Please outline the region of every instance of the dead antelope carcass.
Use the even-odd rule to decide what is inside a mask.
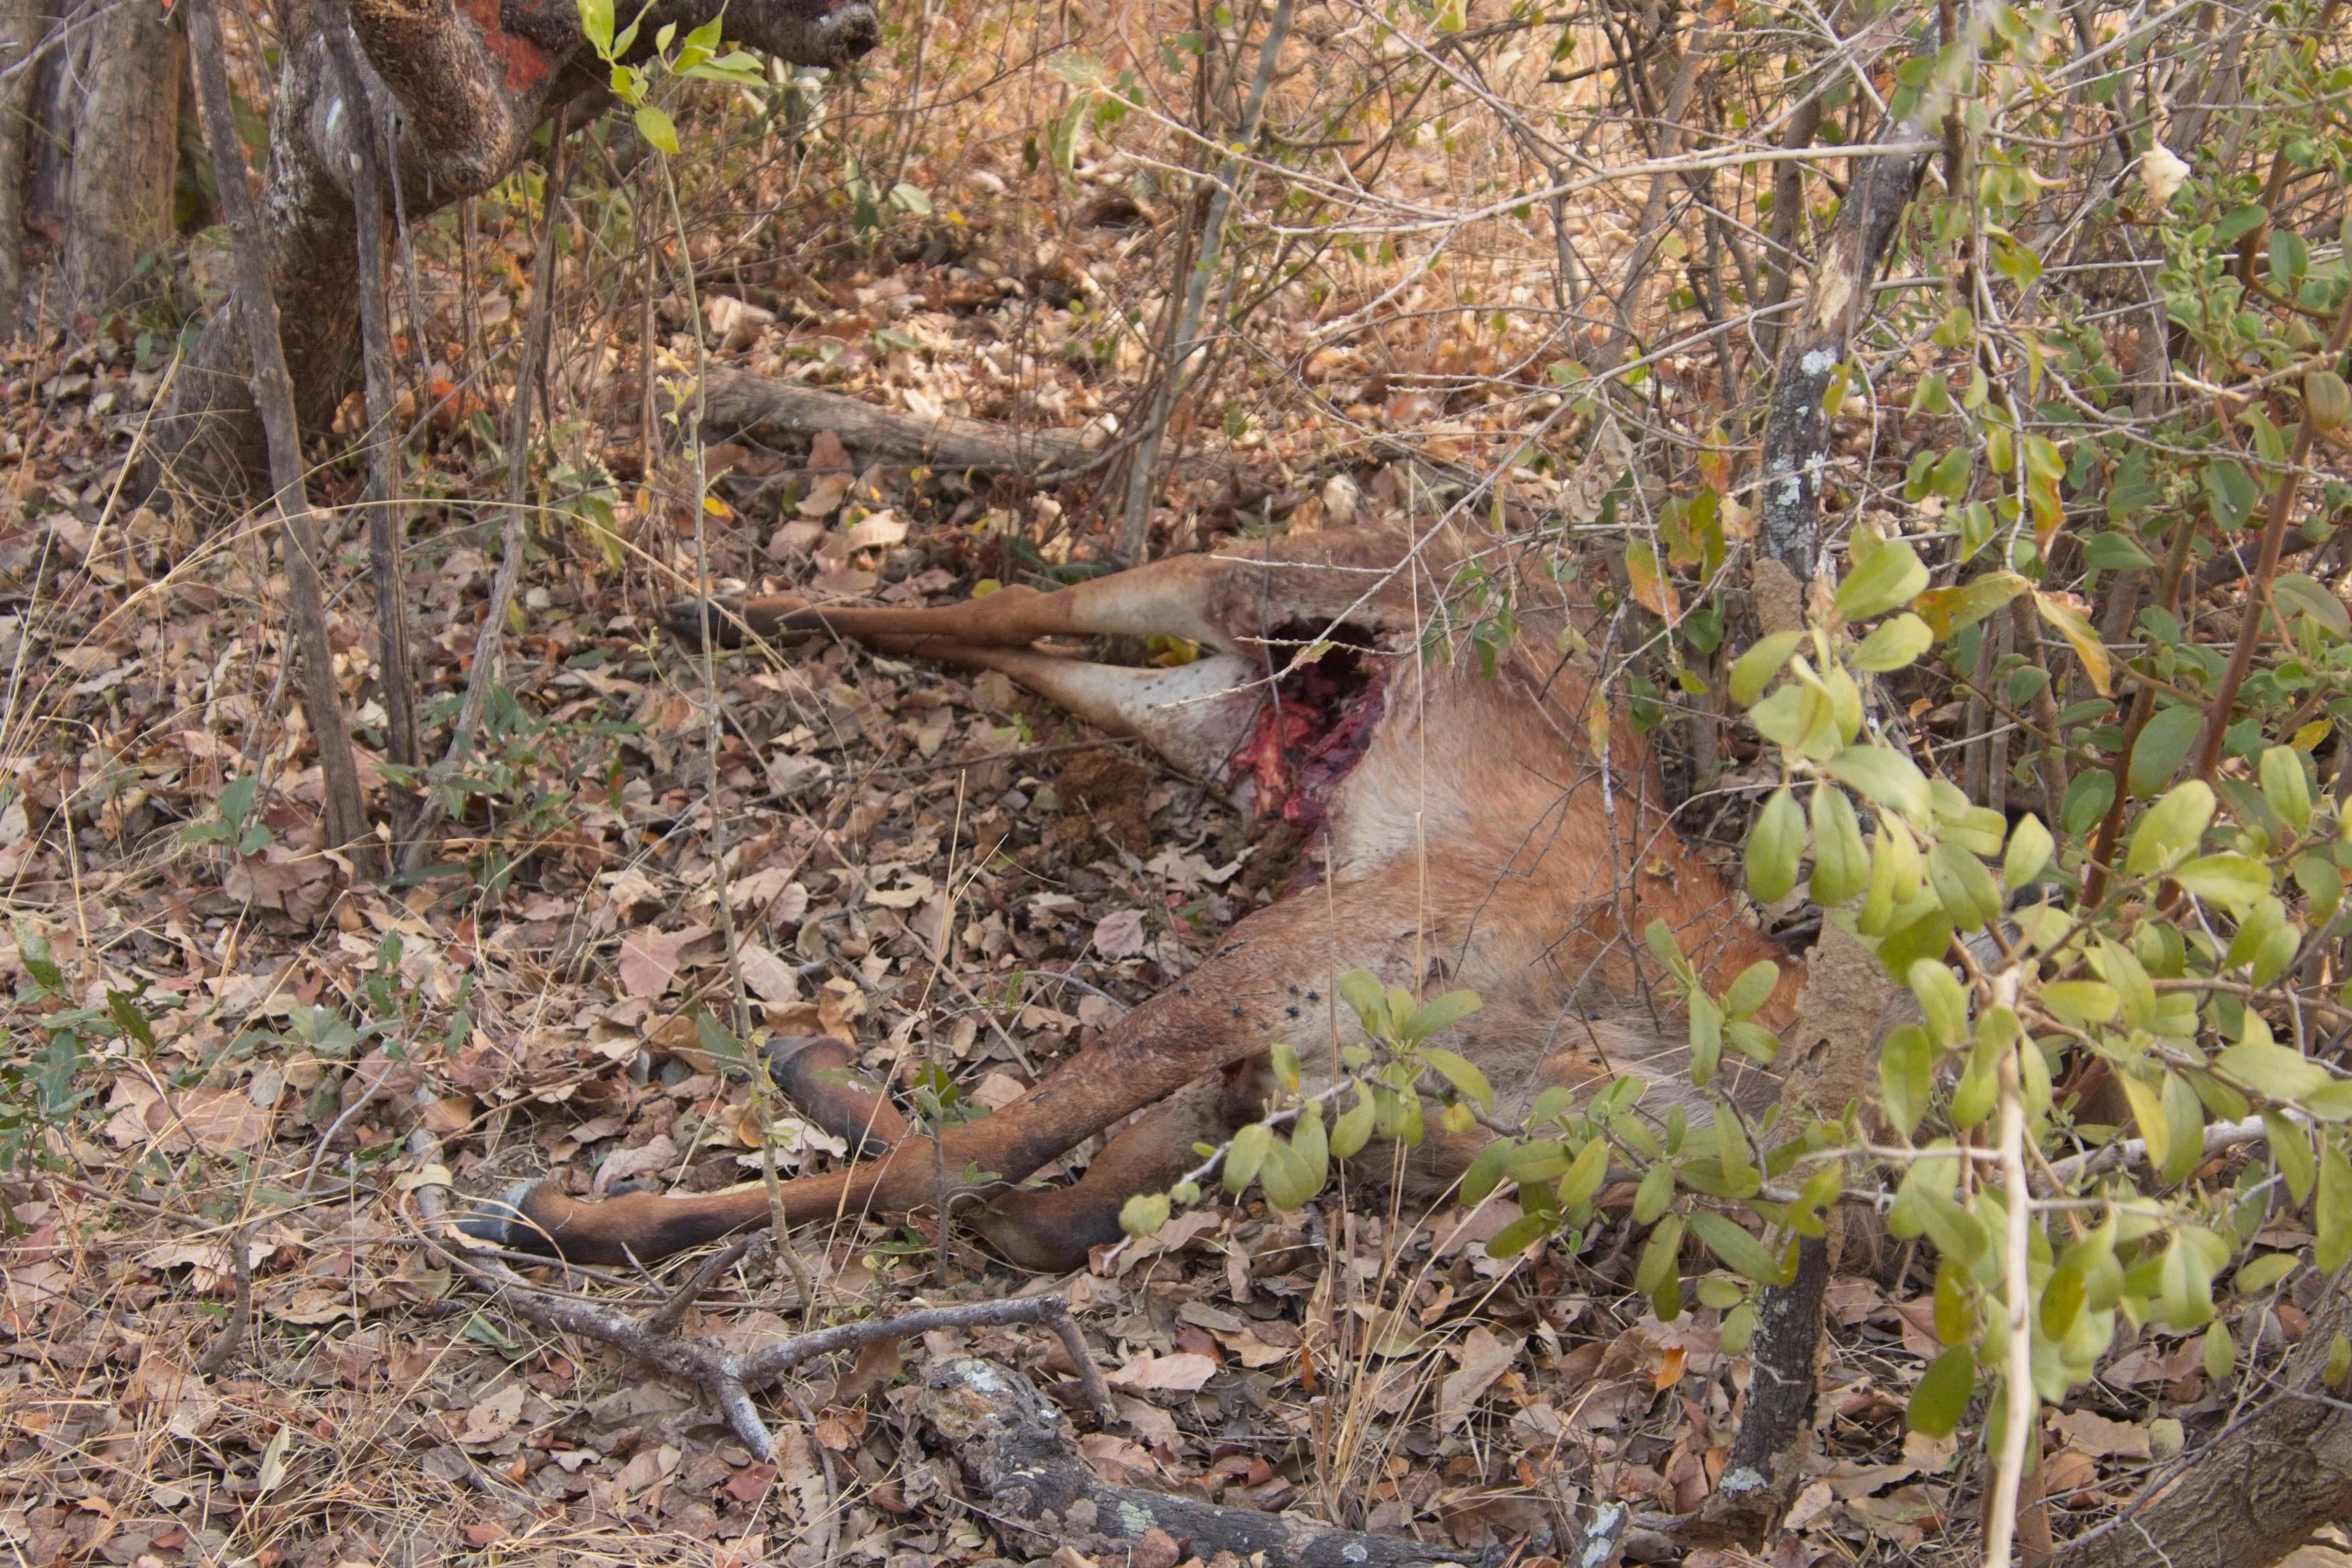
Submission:
[[[1249,914],[1187,978],[1143,1004],[1019,1100],[984,1119],[917,1139],[884,1100],[840,1088],[842,1055],[784,1061],[778,1077],[812,1118],[882,1152],[862,1163],[782,1185],[782,1213],[793,1222],[970,1204],[977,1229],[1012,1262],[1050,1271],[1081,1265],[1090,1247],[1117,1237],[1125,1199],[1171,1185],[1210,1143],[1263,1114],[1268,1046],[1294,1041],[1307,1063],[1339,1067],[1330,1043],[1362,1039],[1333,979],[1355,967],[1414,993],[1468,988],[1484,1005],[1440,1041],[1476,1064],[1497,1091],[1496,1115],[1514,1121],[1541,1089],[1635,1075],[1658,1088],[1647,1104],[1696,1100],[1670,988],[1659,990],[1638,933],[1662,919],[1715,991],[1756,961],[1781,956],[1747,923],[1723,881],[1670,828],[1643,743],[1623,723],[1593,725],[1591,661],[1562,651],[1578,612],[1557,584],[1520,585],[1512,637],[1491,668],[1423,634],[1478,546],[1460,535],[1356,529],[1171,559],[1046,595],[1019,588],[939,609],[822,608],[772,597],[708,612],[773,639],[847,637],[878,651],[1003,674],[1108,731],[1139,738],[1176,765],[1310,830],[1324,884]],[[471,1229],[509,1246],[589,1261],[645,1260],[771,1220],[770,1195],[760,1187],[685,1198],[640,1194],[583,1204],[544,1183],[518,1189]],[[1172,669],[1113,667],[1047,650],[1042,640],[1115,635],[1190,637],[1205,652]],[[1481,1130],[1442,1134],[1434,1120],[1404,1179],[1423,1198],[1444,1191],[1490,1136]],[[1062,1153],[1145,1107],[1070,1186],[1040,1191],[1016,1185]],[[1767,1074],[1733,1068],[1722,1089],[1751,1111],[1774,1093]],[[1799,978],[1790,966],[1757,1019],[1775,1027],[1793,1011]],[[974,1170],[998,1178],[982,1193],[960,1184]],[[674,618],[689,634],[703,622],[698,604]],[[1358,1160],[1386,1168],[1377,1143]]]

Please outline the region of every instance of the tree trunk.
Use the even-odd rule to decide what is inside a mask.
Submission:
[[[173,237],[180,112],[186,66],[185,37],[158,6],[114,0],[73,0],[61,12],[35,0],[8,0],[0,14],[0,68],[39,53],[38,62],[0,88],[0,178],[12,187],[0,200],[0,239],[9,252],[0,266],[0,310],[19,301],[26,281],[21,274],[20,246],[28,230],[45,238],[50,275],[36,283],[44,316],[53,321],[120,309],[167,289],[169,273],[159,265]]]
[[[2059,1561],[2068,1568],[2257,1568],[2277,1563],[2323,1526],[2352,1518],[2352,1405],[2323,1382],[2329,1347],[2352,1323],[2352,1310],[2339,1277],[2280,1374],[2275,1391],[2260,1392],[2253,1415],[2231,1426],[2174,1474],[2155,1476],[2144,1499],[2133,1501],[2125,1518],[2061,1549]]]
[[[25,177],[30,109],[38,74],[33,58],[47,30],[49,19],[42,0],[0,0],[0,336],[14,331],[25,289],[22,264],[27,233]]]
[[[355,113],[342,100],[316,19],[306,5],[285,7],[283,61],[272,113],[272,154],[261,197],[271,280],[301,429],[312,435],[327,427],[339,404],[359,386],[358,227],[351,194],[357,139],[393,118],[379,110],[396,105],[399,133],[385,160],[411,222],[498,184],[520,162],[537,126],[558,108],[579,100],[591,109],[602,100],[609,74],[585,46],[570,0],[353,0],[349,28],[370,103]],[[268,489],[267,446],[246,384],[250,368],[245,329],[230,305],[215,311],[174,384],[172,401],[154,430],[163,477],[180,496],[202,503],[238,500]],[[869,0],[752,0],[726,7],[730,39],[798,64],[842,66],[872,47],[880,35]],[[638,35],[646,47],[673,21],[682,33],[720,13],[719,0],[660,0],[645,13]]]

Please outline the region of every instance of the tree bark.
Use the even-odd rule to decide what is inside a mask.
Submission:
[[[2169,1478],[2162,1478],[2118,1520],[2060,1551],[2059,1561],[2068,1568],[2262,1568],[2283,1559],[2321,1526],[2352,1518],[2352,1401],[2323,1382],[2329,1344],[2352,1325],[2352,1306],[2339,1276],[2279,1376],[2277,1388],[2249,1419],[2232,1426]]]
[[[367,827],[354,756],[334,671],[319,571],[322,552],[316,520],[309,508],[288,369],[276,323],[259,318],[268,310],[267,265],[258,220],[239,157],[214,0],[186,0],[194,41],[200,106],[208,144],[224,172],[220,184],[223,208],[234,232],[240,315],[247,328],[256,400],[263,424],[303,678],[303,708],[319,752],[322,780],[324,829],[329,847],[348,852],[362,870],[372,869],[377,858]]]
[[[0,278],[7,306],[20,302],[25,283],[18,254],[28,226],[53,237],[52,271],[40,289],[45,315],[52,321],[114,310],[165,289],[168,272],[157,267],[174,233],[180,110],[187,62],[184,35],[156,5],[133,0],[76,0],[59,13],[35,0],[8,0],[0,37],[0,69],[47,50],[0,91],[0,178],[15,186],[0,201],[0,242],[9,242]],[[26,116],[40,134],[26,135]]]
[[[50,19],[42,0],[0,0],[0,336],[14,332],[24,293],[23,258],[26,238],[26,166],[30,111],[38,76],[35,56],[47,32]]]
[[[1857,328],[1869,311],[1874,279],[1926,165],[1926,155],[1901,150],[1864,156],[1823,247],[1807,302],[1782,335],[1764,440],[1759,542],[1766,553],[1784,563],[1801,584],[1813,577],[1820,549],[1822,484],[1832,433],[1822,399]],[[1916,142],[1922,129],[1916,118],[1888,121],[1884,140],[1899,146]]]
[[[562,105],[603,106],[609,75],[582,38],[575,7],[564,0],[353,0],[347,23],[369,99],[397,104],[399,132],[387,159],[410,222],[494,185],[520,163],[537,126]],[[262,202],[269,274],[301,429],[318,433],[360,382],[359,268],[382,268],[382,252],[362,258],[352,192],[366,111],[345,102],[316,20],[306,8],[289,7]],[[268,489],[268,446],[247,383],[252,365],[235,304],[215,310],[174,384],[172,405],[155,423],[161,477],[198,504],[236,500]],[[869,0],[750,0],[725,7],[730,40],[799,65],[842,66],[872,47],[880,35]],[[682,33],[720,13],[719,0],[658,0],[641,19],[641,50],[673,21]]]

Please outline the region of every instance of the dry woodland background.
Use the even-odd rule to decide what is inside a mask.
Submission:
[[[921,1380],[947,1357],[1018,1367],[1070,1409],[1076,1460],[1107,1480],[1532,1563],[1964,1563],[1981,1557],[2004,1383],[1999,1169],[1914,1154],[1992,1138],[1961,1068],[2026,1042],[1998,1098],[2019,1109],[2050,1199],[2033,1223],[2038,1467],[2017,1551],[2171,1563],[2167,1489],[2263,1498],[2274,1468],[2351,1495],[2334,1281],[2352,1249],[2340,806],[2352,713],[2344,363],[2352,28],[2335,0],[2064,5],[1808,0],[891,0],[877,52],[847,68],[686,79],[668,44],[630,87],[478,195],[392,216],[388,408],[355,391],[302,435],[325,632],[373,852],[329,845],[330,783],[306,702],[298,599],[268,510],[205,494],[184,470],[150,489],[161,423],[234,283],[216,169],[182,79],[180,22],[106,4],[35,9],[5,60],[15,333],[0,404],[0,1541],[26,1563],[973,1563],[1051,1550],[961,1477],[919,1414]],[[998,1297],[1066,1298],[1116,1412],[1105,1419],[1048,1323],[941,1330],[806,1363],[762,1394],[763,1458],[700,1390],[577,1332],[530,1321],[429,1222],[520,1173],[694,1190],[825,1167],[844,1151],[753,1092],[743,1056],[765,1034],[834,1034],[928,1126],[985,1115],[1279,895],[1297,865],[1199,786],[1013,689],[836,646],[703,658],[659,629],[697,584],[787,587],[898,605],[1078,579],[1223,537],[1441,518],[1509,544],[1453,588],[1431,658],[1510,636],[1513,573],[1568,581],[1595,610],[1610,703],[1651,732],[1691,840],[1744,860],[1759,920],[1800,939],[1822,908],[1891,952],[1937,958],[1997,869],[2054,900],[2010,937],[2041,956],[1863,1069],[1851,1189],[1905,1196],[1824,1293],[1819,1401],[1793,1501],[1756,1549],[1669,1528],[1719,1480],[1751,1381],[1758,1292],[1808,1206],[1690,1166],[1675,1211],[1727,1212],[1771,1245],[1660,1246],[1629,1182],[1564,1207],[1539,1157],[1477,1202],[1384,1213],[1336,1183],[1303,1207],[1217,1192],[1066,1281],[1014,1276],[937,1217],[803,1229],[789,1255],[733,1252],[671,1329],[741,1351],[805,1330]],[[134,22],[171,121],[135,264],[81,272],[42,159],[101,51],[75,42]],[[1818,711],[1745,716],[1776,385],[1821,426]],[[1773,795],[1851,750],[1906,754],[1941,790],[1864,795],[1877,825],[1856,881]],[[254,174],[310,10],[226,8],[235,121]],[[1857,326],[1796,354],[1874,170],[1900,169]],[[690,1271],[545,1270],[540,1283],[642,1316]],[[408,669],[386,668],[370,521],[392,529]],[[1055,1561],[1176,1568],[1181,1539],[1089,1551],[1074,1523]],[[950,461],[892,444],[944,416],[986,426]],[[2126,1083],[2132,1123],[2074,1113],[2101,1071]]]

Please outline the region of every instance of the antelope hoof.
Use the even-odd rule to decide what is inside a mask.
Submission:
[[[662,611],[663,625],[671,637],[690,649],[701,649],[706,619],[711,634],[711,646],[722,648],[742,646],[745,622],[743,607],[736,601],[724,599],[678,601]]]
[[[497,1198],[481,1200],[474,1211],[459,1221],[458,1229],[466,1237],[512,1251],[545,1257],[561,1257],[544,1201],[549,1184],[535,1178],[514,1184]]]

